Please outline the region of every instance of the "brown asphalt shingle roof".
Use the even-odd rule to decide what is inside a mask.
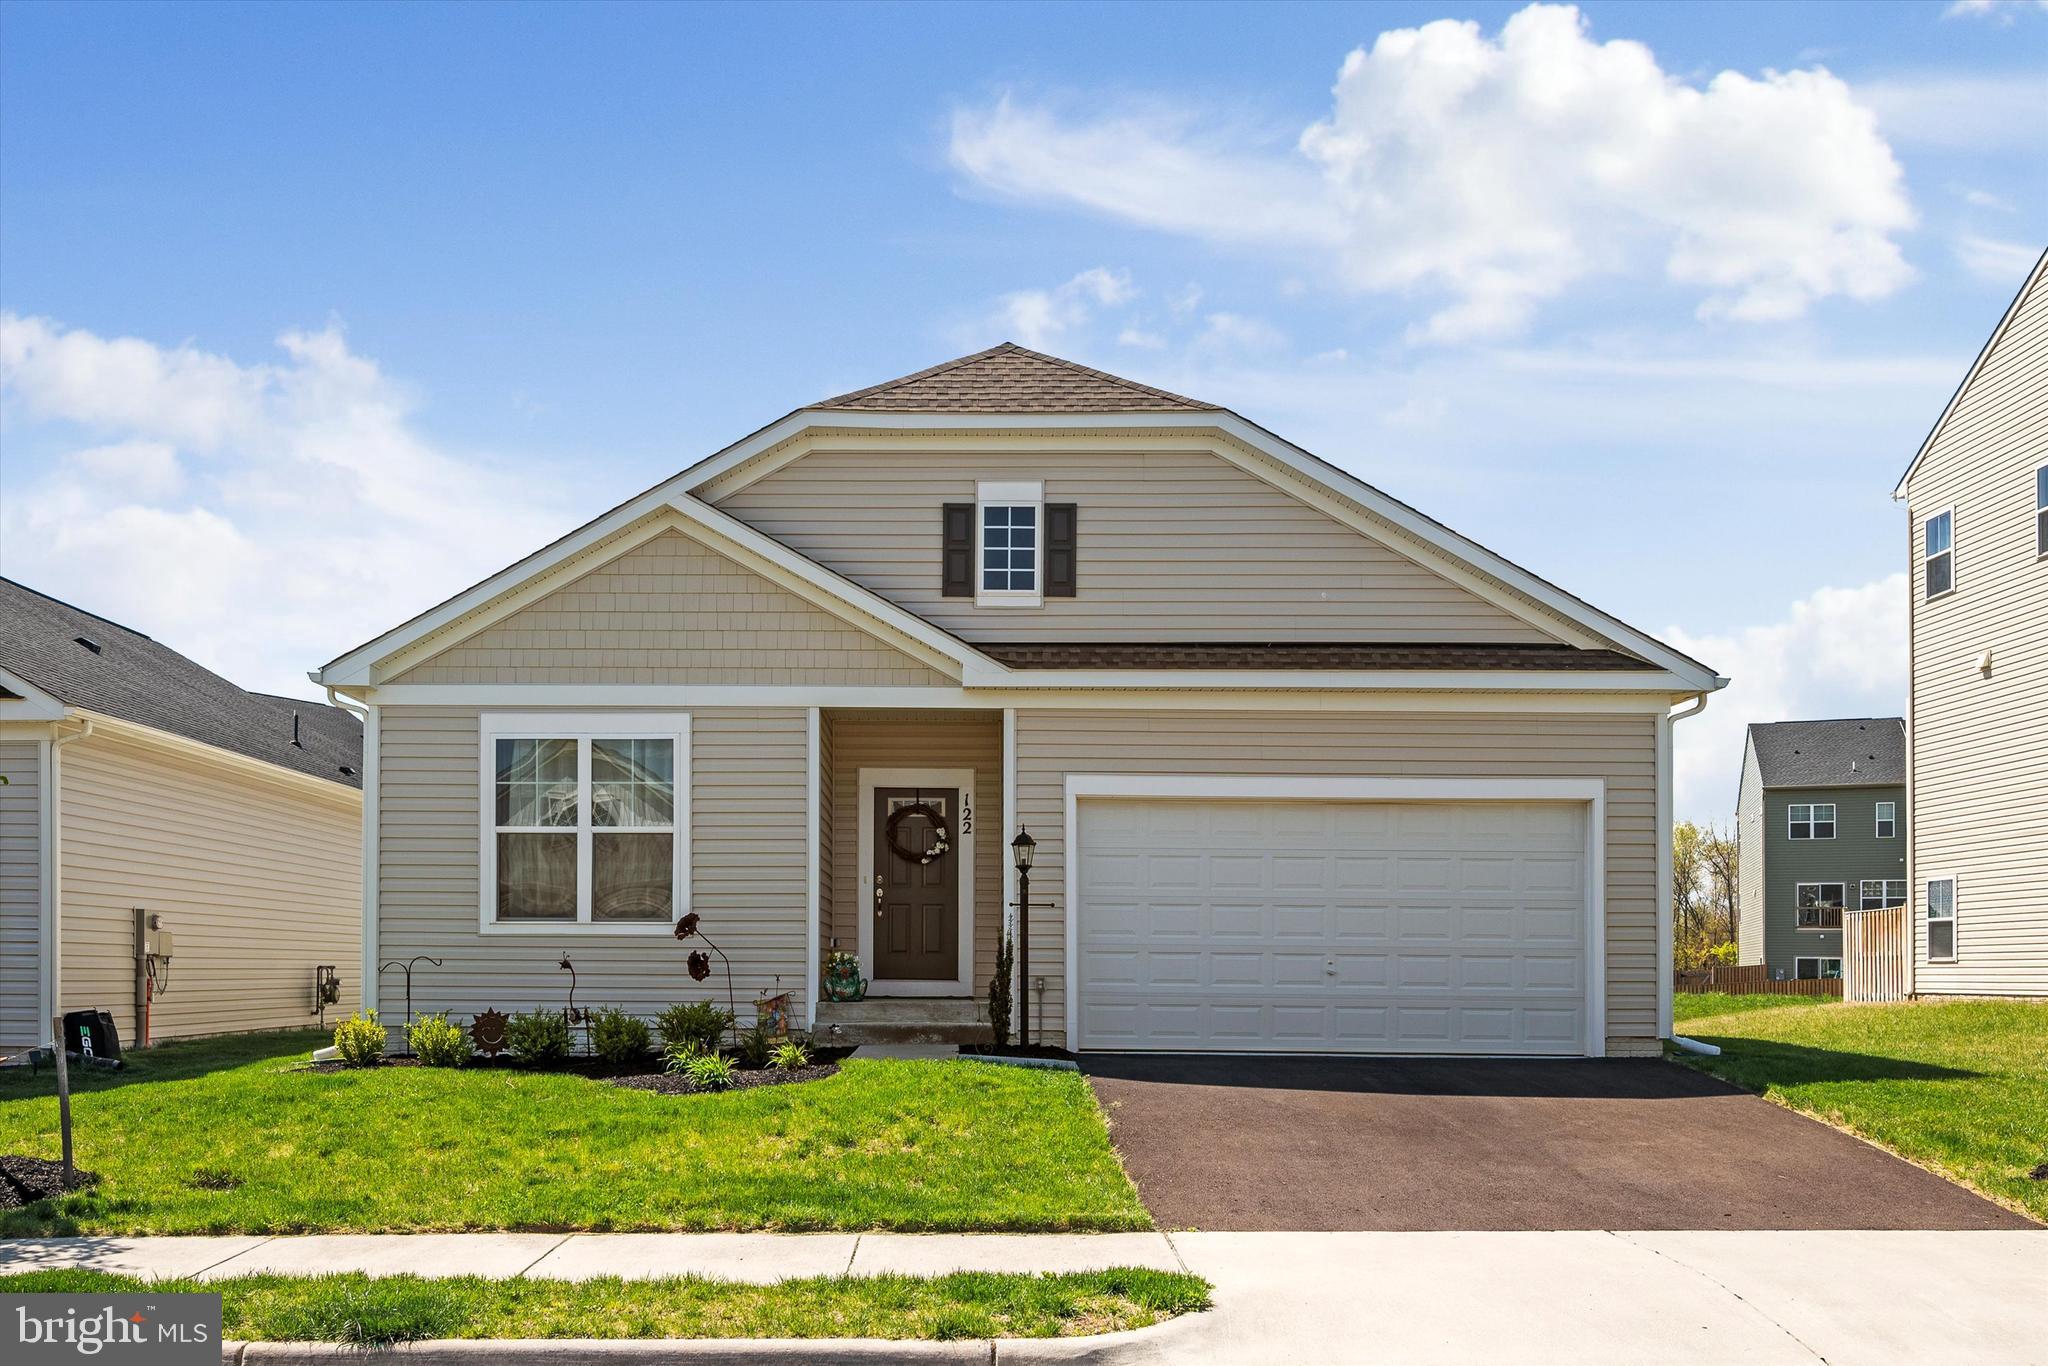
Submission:
[[[1137,411],[1223,411],[1218,407],[1007,343],[815,404],[814,408],[929,413],[1125,413]]]
[[[1146,643],[1068,644],[1004,643],[977,646],[985,653],[1011,668],[1090,669],[1146,668],[1319,670],[1458,669],[1511,671],[1552,670],[1611,672],[1654,670],[1656,666],[1616,651],[1543,644],[1349,643],[1276,642],[1272,643]]]

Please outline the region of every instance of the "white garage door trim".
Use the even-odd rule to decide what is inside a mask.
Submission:
[[[1245,775],[1138,775],[1068,775],[1065,786],[1065,1027],[1068,1040],[1079,1042],[1079,967],[1081,832],[1079,804],[1091,798],[1259,801],[1544,802],[1586,804],[1586,1020],[1585,1055],[1605,1055],[1604,813],[1605,785],[1602,779],[1513,779],[1272,777]]]

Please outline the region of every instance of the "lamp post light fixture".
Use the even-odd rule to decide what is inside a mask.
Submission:
[[[1020,822],[1019,832],[1011,842],[1014,865],[1018,874],[1017,965],[1018,982],[1023,997],[1019,1014],[1019,1043],[1022,1047],[1030,1042],[1029,948],[1028,914],[1029,908],[1029,874],[1035,853],[1036,842]]]

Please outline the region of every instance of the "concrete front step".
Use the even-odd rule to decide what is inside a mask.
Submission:
[[[820,1020],[812,1037],[825,1047],[860,1045],[896,1044],[955,1044],[992,1042],[992,1032],[987,1024],[903,1023],[857,1023],[829,1024]]]
[[[819,1002],[816,1016],[817,1024],[974,1024],[983,1020],[980,1003],[968,998],[938,997],[877,997],[855,1002]]]

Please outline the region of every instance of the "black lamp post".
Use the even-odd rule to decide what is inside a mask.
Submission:
[[[1022,998],[1019,1016],[1019,1046],[1029,1043],[1031,1013],[1028,941],[1029,874],[1035,852],[1036,842],[1020,823],[1019,834],[1010,842],[1019,885],[1017,943],[1018,983]]]

